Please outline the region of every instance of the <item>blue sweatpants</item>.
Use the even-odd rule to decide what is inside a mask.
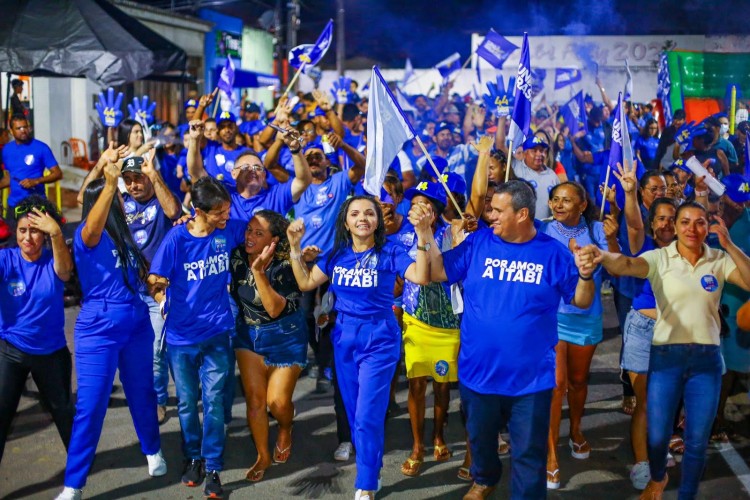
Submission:
[[[107,409],[116,370],[119,368],[121,380],[142,452],[147,455],[158,453],[160,446],[160,440],[156,409],[157,405],[153,374],[153,350],[154,334],[150,322],[148,308],[140,299],[130,304],[116,304],[104,302],[86,302],[79,313],[74,331],[77,390],[76,411],[68,453],[64,485],[73,488],[82,488],[92,465]]]
[[[339,312],[331,335],[338,383],[351,429],[356,455],[357,472],[355,488],[365,490],[376,490],[384,451],[384,425],[390,390],[390,385],[400,354],[401,335],[394,314],[389,310],[386,314],[361,318]]]

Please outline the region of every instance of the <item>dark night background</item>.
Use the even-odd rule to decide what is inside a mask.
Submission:
[[[415,67],[429,67],[456,51],[466,58],[470,50],[470,36],[472,32],[485,33],[491,26],[502,35],[520,35],[526,30],[531,35],[563,35],[750,34],[750,0],[709,1],[705,0],[637,0],[623,1],[605,0],[539,1],[471,0],[345,0],[346,16],[346,47],[347,67],[368,67],[369,62],[376,62],[385,67],[403,67],[405,58],[410,57]],[[274,0],[229,1],[225,0],[204,1],[142,0],[143,3],[165,8],[198,4],[242,19],[247,26],[259,27],[258,19],[264,12],[275,8]],[[329,18],[336,18],[336,0],[301,0],[301,21],[297,43],[313,43]],[[327,68],[335,66],[335,37],[334,44],[321,65]],[[190,8],[178,10],[183,13],[192,13]]]

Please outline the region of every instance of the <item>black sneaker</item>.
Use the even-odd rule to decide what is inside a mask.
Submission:
[[[195,459],[190,460],[186,460],[182,479],[182,483],[190,487],[197,487],[202,483],[205,475],[201,460]]]
[[[222,499],[223,491],[219,475],[219,472],[214,470],[207,473],[206,478],[206,482],[204,488],[204,497],[212,499]]]

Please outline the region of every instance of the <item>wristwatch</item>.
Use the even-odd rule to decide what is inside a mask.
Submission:
[[[422,251],[429,251],[431,247],[431,243],[427,243],[423,246],[417,245],[417,250]]]

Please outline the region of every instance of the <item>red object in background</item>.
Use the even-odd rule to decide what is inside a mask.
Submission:
[[[662,103],[661,99],[655,99],[651,101],[654,111],[654,115],[657,120],[660,130],[663,130],[666,126]]]
[[[0,219],[0,242],[5,240],[9,238],[11,233],[10,234],[10,229],[7,223],[1,218]]]
[[[710,116],[720,112],[721,110],[721,106],[719,100],[715,99],[693,98],[685,98],[684,102],[687,122],[696,121],[694,122],[699,122]]]

